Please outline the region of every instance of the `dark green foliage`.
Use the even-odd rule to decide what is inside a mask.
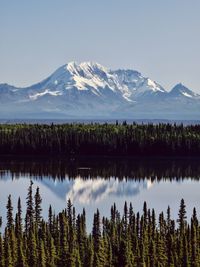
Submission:
[[[33,183],[34,182],[30,181],[30,185],[28,189],[27,202],[26,201],[27,205],[26,216],[25,221],[25,225],[27,234],[31,231],[33,230],[34,212],[33,195],[32,189]]]
[[[0,267],[3,267],[4,265],[4,261],[5,259],[4,254],[3,241],[1,235],[0,236]]]
[[[13,260],[12,253],[10,245],[10,236],[9,236],[7,231],[5,231],[4,246],[4,257],[3,261],[6,267],[11,267],[15,264],[13,264]]]
[[[38,261],[37,266],[44,267],[46,266],[46,258],[44,244],[43,240],[40,240],[39,245]]]
[[[179,229],[181,233],[184,232],[186,225],[186,218],[187,220],[186,212],[186,208],[184,200],[182,198],[179,211],[179,217],[177,221],[178,221],[179,225]]]
[[[10,235],[11,235],[11,234],[13,227],[13,221],[14,223],[13,216],[13,209],[11,199],[11,195],[9,195],[7,204],[6,209],[7,207],[7,228]]]
[[[92,156],[90,155],[127,156],[147,156],[151,155],[158,156],[200,156],[200,125],[196,125],[186,126],[174,124],[146,124],[138,125],[134,123],[130,125],[123,121],[122,125],[118,123],[114,124],[86,124],[38,125],[19,124],[13,125],[0,125],[0,154],[22,155],[26,154],[37,155],[63,155],[72,158],[82,155]]]
[[[42,201],[39,191],[39,187],[37,187],[35,197],[35,221],[38,226],[40,226],[42,217],[41,214],[42,210],[41,205]]]
[[[157,217],[155,211],[148,209],[146,201],[144,204],[142,213],[135,214],[132,205],[124,204],[124,212],[121,216],[115,205],[111,206],[111,214],[110,219],[105,217],[101,219],[99,209],[94,215],[92,234],[87,234],[86,229],[86,217],[85,210],[76,216],[75,209],[69,199],[65,209],[57,215],[52,214],[52,207],[49,208],[49,217],[47,222],[44,221],[41,214],[41,198],[37,187],[34,202],[32,198],[33,190],[31,182],[28,192],[27,202],[26,223],[28,218],[29,226],[25,228],[22,217],[21,202],[19,198],[18,205],[15,221],[13,221],[13,212],[11,196],[8,197],[7,210],[7,223],[2,236],[0,234],[0,267],[41,267],[45,266],[52,267],[58,266],[77,267],[164,267],[196,267],[200,266],[200,230],[198,218],[194,208],[190,224],[186,219],[186,212],[184,200],[181,200],[178,222],[178,227],[175,227],[175,221],[171,219],[170,210],[168,206],[166,219],[163,212]]]

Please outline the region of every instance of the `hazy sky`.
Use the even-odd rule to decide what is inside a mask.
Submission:
[[[138,70],[144,75],[156,80],[168,90],[174,85],[180,81],[195,91],[200,92],[200,0],[93,0],[0,0],[0,83],[8,83],[20,86],[30,85],[45,78],[61,65],[71,61],[94,61],[110,68],[130,68]]]

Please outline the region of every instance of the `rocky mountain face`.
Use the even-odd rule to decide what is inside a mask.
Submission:
[[[19,88],[5,84],[0,84],[0,118],[5,119],[29,118],[42,119],[50,118],[59,119],[101,119],[163,119],[199,119],[200,115],[200,96],[181,84],[177,84],[169,93],[162,86],[148,78],[143,77],[142,74],[134,70],[110,70],[97,63],[86,62],[78,64],[73,61],[57,69],[51,76],[39,83],[26,88]]]

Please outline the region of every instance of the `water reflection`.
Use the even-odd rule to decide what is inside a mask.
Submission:
[[[84,204],[94,203],[96,204],[112,196],[119,197],[128,196],[126,197],[134,196],[138,194],[143,190],[149,189],[152,185],[152,182],[147,180],[130,182],[132,181],[123,180],[119,181],[118,179],[112,178],[108,180],[103,179],[91,180],[84,180],[78,177],[72,184],[70,189],[66,196],[67,199],[71,198],[72,202],[77,202]]]
[[[84,179],[92,178],[92,179],[100,177],[105,178],[115,177],[119,179],[143,179],[147,178],[152,180],[161,180],[165,179],[174,180],[174,179],[178,180],[188,178],[196,179],[199,180],[200,176],[200,159],[167,159],[154,159],[150,160],[128,159],[121,160],[107,158],[103,159],[91,159],[89,160],[85,159],[73,161],[70,161],[66,159],[37,159],[15,160],[8,158],[6,159],[0,159],[0,177],[4,177],[7,171],[16,178],[18,178],[22,175],[28,175],[39,178],[49,177],[51,179],[65,180],[66,177],[73,179],[79,176]]]
[[[96,204],[112,196],[119,197],[132,197],[140,193],[144,190],[146,190],[153,186],[153,182],[147,179],[146,180],[136,181],[127,180],[127,179],[120,180],[116,178],[112,177],[109,179],[104,179],[100,177],[96,179],[86,179],[88,180],[83,179],[79,176],[72,180],[66,177],[66,179],[60,182],[56,180],[55,181],[45,178],[43,179],[39,179],[39,183],[43,185],[51,191],[51,193],[61,200],[66,201],[70,198],[73,203],[79,202],[78,203],[87,205],[91,203]]]
[[[109,159],[103,160],[85,160],[73,162],[66,160],[56,160],[50,159],[37,160],[27,159],[26,161],[20,160],[15,160],[5,159],[0,161],[0,211],[1,215],[6,216],[6,212],[5,208],[8,195],[11,193],[15,209],[17,199],[20,195],[25,208],[27,190],[31,178],[34,182],[34,191],[39,185],[43,201],[43,213],[46,218],[49,205],[51,204],[56,212],[66,207],[66,200],[70,198],[75,206],[78,213],[81,212],[84,206],[88,215],[88,225],[91,225],[94,212],[98,207],[102,215],[109,216],[110,210],[110,206],[115,202],[118,208],[122,210],[125,201],[132,202],[136,211],[141,211],[144,200],[148,203],[150,208],[154,208],[158,212],[166,210],[169,204],[172,209],[172,214],[176,216],[178,208],[181,198],[184,198],[187,204],[189,214],[190,214],[194,205],[200,213],[200,198],[199,194],[200,190],[200,160],[153,160],[149,161],[131,160],[113,160]]]

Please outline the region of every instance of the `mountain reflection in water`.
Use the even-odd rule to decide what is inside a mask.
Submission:
[[[101,160],[97,159],[89,161],[75,161],[47,159],[39,160],[15,160],[5,159],[0,161],[0,209],[2,217],[6,217],[6,204],[8,195],[12,194],[14,209],[16,209],[17,198],[20,196],[22,201],[23,207],[25,209],[27,190],[31,178],[34,183],[34,191],[39,185],[43,201],[43,213],[46,218],[50,203],[56,213],[66,207],[66,202],[69,197],[76,208],[77,212],[81,212],[84,207],[88,216],[88,224],[92,225],[93,214],[98,207],[102,215],[109,216],[110,210],[110,206],[115,202],[118,208],[122,210],[125,201],[133,203],[134,208],[138,211],[142,209],[143,203],[145,200],[151,208],[155,208],[156,212],[165,211],[170,204],[175,216],[177,212],[181,198],[185,199],[190,214],[195,205],[199,213],[200,201],[199,193],[200,189],[200,160],[160,160],[142,161],[134,159],[122,160],[115,160],[109,159]]]
[[[103,179],[93,180],[86,180],[86,181],[80,178],[77,178],[73,183],[70,190],[69,191],[66,196],[67,199],[71,199],[72,201],[73,202],[78,201],[83,204],[88,204],[92,202],[97,203],[107,198],[111,195],[118,196],[118,197],[127,196],[133,196],[139,194],[141,190],[145,190],[152,186],[152,182],[147,180],[139,182],[140,181],[126,181],[125,179],[121,181],[112,178],[108,180]]]

